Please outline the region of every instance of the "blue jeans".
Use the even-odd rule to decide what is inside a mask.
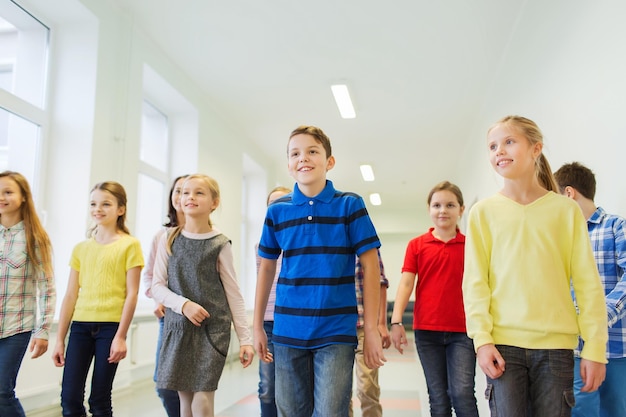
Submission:
[[[72,322],[68,344],[65,355],[66,361],[63,373],[61,396],[62,413],[64,417],[85,417],[84,400],[86,381],[90,366],[93,358],[94,363],[89,400],[90,411],[93,417],[112,417],[111,391],[118,364],[108,362],[112,341],[119,326],[117,322]]]
[[[580,358],[575,358],[574,389],[576,403],[572,411],[572,417],[601,417],[626,416],[626,358],[621,358],[609,359],[606,369],[606,378],[598,390],[590,393],[579,392],[583,385],[582,379],[580,375]]]
[[[157,388],[156,391],[168,416],[169,417],[180,417],[180,401],[178,392],[174,390],[162,389]],[[156,383],[157,377],[157,371],[162,341],[162,337],[164,321],[164,317],[158,319],[159,325],[159,330],[156,351],[156,356],[155,369],[153,379]]]
[[[275,399],[275,367],[274,362],[269,363],[259,360],[259,377],[258,396],[260,401],[261,417],[277,417],[277,411]],[[267,335],[267,348],[273,355],[274,351],[274,346],[272,342],[272,337],[274,321],[264,321],[264,329]]]
[[[25,413],[19,401],[15,395],[16,380],[21,364],[29,343],[32,332],[28,331],[4,338],[0,338],[0,416],[5,416],[24,417]]]
[[[574,404],[573,385],[574,362],[573,357],[573,351],[568,349],[527,349],[509,346],[497,345],[496,347],[506,362],[504,374],[495,380],[487,377],[486,398],[489,402],[492,417],[569,417]]]
[[[421,330],[415,330],[415,343],[427,383],[431,417],[451,417],[453,406],[456,417],[478,417],[477,401],[475,395],[475,380],[476,358],[472,340],[464,333]]]
[[[276,402],[279,417],[348,417],[352,386],[352,376],[355,354],[353,345],[334,344],[315,349],[298,349],[274,344],[276,380]]]

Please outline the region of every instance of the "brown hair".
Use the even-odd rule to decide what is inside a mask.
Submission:
[[[177,182],[181,179],[188,177],[188,175],[182,175],[175,178],[170,189],[168,201],[168,221],[162,226],[169,227],[174,227],[178,226],[178,216],[175,208],[172,203],[172,197],[176,187]]]
[[[427,200],[428,205],[430,205],[432,197],[436,192],[441,191],[449,191],[453,193],[456,197],[458,201],[460,206],[463,207],[464,203],[462,192],[458,186],[448,181],[442,181],[434,186],[431,190],[428,195]]]
[[[219,185],[215,179],[204,174],[193,174],[186,177],[184,184],[191,180],[196,179],[203,181],[209,190],[214,201],[219,205],[220,199],[220,192]],[[172,231],[169,235],[167,242],[167,253],[171,256],[171,249],[173,242],[177,236],[182,232],[183,226],[177,225]],[[210,216],[207,223],[212,227]]]
[[[506,125],[515,129],[527,139],[532,146],[538,143],[544,144],[543,134],[535,122],[525,117],[514,115],[510,115],[503,118],[493,125],[488,131],[489,132],[498,125]],[[558,188],[547,159],[542,152],[535,162],[535,174],[540,184],[549,191],[558,192]]]
[[[104,191],[112,194],[115,198],[119,207],[124,207],[124,211],[123,214],[118,216],[116,224],[118,230],[130,235],[130,233],[125,223],[127,210],[127,198],[125,190],[123,186],[115,181],[106,181],[95,184],[90,193],[96,190]],[[87,236],[90,237],[94,235],[97,227],[93,226],[88,231]]]
[[[295,136],[301,134],[307,134],[312,136],[316,141],[322,145],[326,153],[326,158],[329,158],[332,154],[332,150],[330,140],[326,134],[319,128],[314,126],[310,126],[302,125],[293,130],[289,136],[289,140]]]
[[[52,245],[49,236],[43,227],[37,214],[29,185],[27,180],[22,174],[11,171],[5,171],[0,173],[0,177],[7,177],[14,181],[18,186],[22,195],[23,199],[20,209],[20,215],[23,221],[26,239],[26,247],[28,257],[34,266],[36,271],[43,271],[46,276],[50,278],[53,274],[52,257]]]
[[[573,187],[587,199],[594,200],[596,191],[596,183],[595,176],[592,170],[578,162],[571,162],[573,163],[565,164],[554,173],[554,176],[562,194],[567,186]]]

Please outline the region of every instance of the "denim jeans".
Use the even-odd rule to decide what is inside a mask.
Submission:
[[[259,377],[258,396],[260,401],[261,417],[277,417],[277,411],[275,399],[275,367],[274,362],[269,363],[259,360]],[[264,329],[267,335],[267,348],[273,355],[274,351],[274,346],[272,342],[273,327],[274,321],[264,321]]]
[[[486,398],[489,402],[492,417],[571,417],[571,409],[574,404],[573,385],[574,364],[573,351],[569,349],[527,349],[509,346],[497,345],[496,347],[505,360],[505,371],[502,376],[496,379],[487,378]]]
[[[334,344],[315,349],[302,349],[292,348],[280,345],[274,345],[276,378],[276,400],[279,417],[347,417],[352,387],[352,376],[354,360],[354,345]]]
[[[17,375],[30,340],[32,332],[28,331],[4,338],[0,338],[0,416],[24,417],[25,413],[19,401],[15,395],[15,391]]]
[[[580,392],[583,382],[580,373],[580,358],[575,359],[574,385],[575,405],[572,411],[572,417],[603,417],[626,416],[626,358],[621,358],[609,359],[606,369],[606,378],[598,390],[590,393]]]
[[[431,417],[451,417],[453,408],[457,417],[478,417],[477,401],[475,395],[475,380],[476,358],[472,341],[465,333],[419,330],[415,330],[415,343],[427,384],[429,397]]]
[[[112,417],[111,393],[114,378],[118,364],[108,362],[112,341],[119,326],[117,322],[72,322],[68,344],[65,355],[66,361],[63,373],[61,396],[62,413],[64,417],[81,417],[85,416],[84,400],[86,381],[89,369],[93,358],[94,362],[89,401],[90,413],[95,417]]]
[[[162,403],[168,417],[180,417],[180,401],[178,392],[174,390],[162,389],[157,388],[156,391]],[[158,318],[159,326],[159,330],[156,351],[156,362],[153,379],[156,383],[157,377],[157,371],[162,341],[162,337],[164,321],[164,317]]]

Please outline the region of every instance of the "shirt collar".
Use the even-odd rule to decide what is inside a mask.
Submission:
[[[3,232],[16,232],[24,230],[24,225],[23,221],[21,221],[16,224],[8,228],[7,228],[0,224],[0,231]]]
[[[456,236],[447,242],[445,242],[446,244],[451,243],[461,243],[465,242],[465,236],[461,233],[459,228],[457,226],[456,231]],[[442,241],[433,236],[432,231],[433,233],[434,227],[430,227],[428,232],[427,235],[427,241],[430,242],[442,242]]]
[[[297,205],[303,205],[307,203],[312,200],[318,201],[324,203],[330,203],[335,194],[335,189],[331,180],[326,180],[326,184],[323,190],[317,195],[313,197],[309,197],[305,195],[300,191],[297,183],[295,184],[292,199],[293,203]]]
[[[601,223],[602,219],[602,218],[606,216],[606,214],[605,210],[600,207],[597,207],[597,208],[587,221],[589,223],[597,224]]]

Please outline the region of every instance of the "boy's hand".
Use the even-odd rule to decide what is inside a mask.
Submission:
[[[601,363],[582,358],[580,362],[580,374],[584,384],[580,392],[592,392],[597,390],[605,379],[606,373],[606,364]]]
[[[260,330],[254,329],[254,345],[255,349],[261,360],[267,363],[273,362],[273,356],[267,348],[267,335],[264,329],[261,328]]]
[[[183,315],[189,319],[195,326],[200,326],[205,319],[210,317],[210,315],[203,307],[196,303],[191,301],[188,301],[183,304],[182,311]]]
[[[379,333],[377,329],[374,331],[369,331],[365,330],[364,345],[364,357],[366,366],[371,369],[377,369],[384,365],[386,359],[383,353],[382,346],[381,338]]]
[[[505,362],[499,351],[497,349],[494,344],[485,344],[487,345],[480,346],[477,351],[477,360],[480,367],[487,376],[492,379],[497,379],[505,372]]]
[[[382,344],[383,349],[386,349],[390,347],[391,343],[391,337],[388,330],[387,326],[383,323],[379,323],[378,328],[379,333],[381,338]]]

